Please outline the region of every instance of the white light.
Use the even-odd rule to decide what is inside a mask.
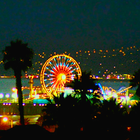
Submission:
[[[17,97],[17,93],[13,93],[12,96],[12,98],[16,99]]]
[[[3,98],[4,94],[3,96],[3,93],[0,93],[0,98]]]
[[[6,118],[5,116],[3,119],[3,122],[7,122],[8,120],[7,116]]]
[[[39,94],[37,94],[36,96],[35,94],[35,99],[39,99]]]
[[[10,96],[10,94],[8,93],[4,96],[7,98],[11,97]]]

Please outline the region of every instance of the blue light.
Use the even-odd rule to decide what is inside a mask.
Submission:
[[[52,84],[56,81],[51,81],[51,85]]]
[[[103,95],[104,100],[106,95],[106,94],[103,89],[100,83],[94,85],[98,85],[101,90],[101,91]]]
[[[69,67],[70,71],[72,68],[73,67]]]
[[[133,106],[130,105],[127,107],[131,108]]]
[[[63,65],[66,66],[65,62],[64,61]]]
[[[71,70],[72,74],[74,71],[75,70]]]
[[[123,105],[120,105],[120,108],[123,108]]]
[[[49,71],[53,72],[55,71],[51,70]]]
[[[56,70],[56,66],[54,66],[51,68]]]

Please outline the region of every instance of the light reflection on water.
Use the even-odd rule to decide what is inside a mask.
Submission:
[[[13,92],[12,93],[12,88],[15,87],[16,80],[14,79],[0,79],[0,93],[4,93],[4,94],[8,93],[12,94]],[[100,82],[102,86],[112,87],[113,89],[118,90],[122,87],[128,87],[129,85],[129,81],[120,81],[114,80],[116,81],[105,80],[101,80],[98,82]],[[22,79],[22,86],[28,86],[29,88],[29,79]],[[34,79],[34,86],[38,86],[42,85],[40,83],[40,79]],[[22,92],[26,94],[29,93],[29,90],[25,90],[25,91]],[[134,90],[136,89],[135,87]]]
[[[119,81],[121,80],[113,80],[115,81],[111,80],[104,80],[106,81],[102,80],[100,81],[98,82],[100,82],[102,86],[111,87],[117,91],[121,88],[123,87],[127,87],[126,88],[130,86],[130,81],[128,80],[129,81],[126,80],[122,81],[124,80]],[[135,88],[132,88],[132,90],[136,90],[136,86]]]
[[[13,92],[12,93],[12,88],[16,86],[16,79],[0,79],[0,93],[5,93],[3,94],[8,93],[12,94]],[[29,88],[29,79],[22,79],[22,86],[28,86]],[[40,86],[40,80],[38,79],[34,79],[34,86]],[[29,93],[29,90],[25,90],[25,92],[23,90],[23,94],[24,93]]]

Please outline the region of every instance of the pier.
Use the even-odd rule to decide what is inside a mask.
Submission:
[[[18,109],[19,107],[17,103],[0,103],[0,115],[19,115],[19,111]],[[26,103],[28,104],[23,104],[24,108],[24,115],[37,115],[41,114],[41,113],[43,109],[45,105],[46,107],[46,104],[32,104]]]

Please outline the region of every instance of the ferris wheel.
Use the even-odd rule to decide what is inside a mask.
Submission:
[[[40,80],[43,90],[47,93],[55,92],[59,92],[64,90],[64,87],[65,83],[71,82],[74,78],[76,75],[81,76],[81,69],[78,63],[71,57],[67,55],[63,54],[59,54],[51,57],[46,61],[42,67],[40,75]]]

